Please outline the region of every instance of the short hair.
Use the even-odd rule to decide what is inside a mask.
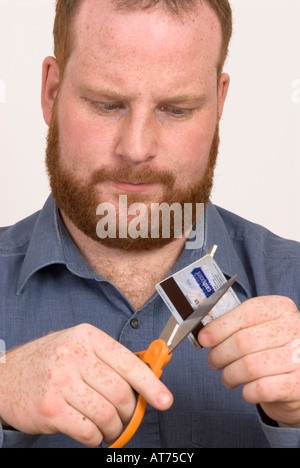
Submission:
[[[228,54],[229,45],[232,34],[232,11],[229,0],[113,0],[117,9],[133,10],[144,9],[148,9],[160,3],[164,5],[167,9],[177,15],[184,11],[193,11],[199,2],[204,2],[210,6],[216,14],[220,22],[222,30],[222,44],[220,57],[218,67],[218,77],[221,73]],[[73,27],[74,20],[81,6],[85,0],[56,0],[56,12],[53,31],[54,39],[54,54],[57,60],[62,76],[69,58],[71,54],[74,41],[73,34]]]

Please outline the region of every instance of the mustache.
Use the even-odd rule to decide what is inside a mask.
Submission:
[[[110,181],[127,183],[138,184],[146,184],[159,183],[165,185],[170,189],[172,189],[174,185],[175,181],[175,177],[171,172],[164,170],[159,171],[144,167],[134,168],[136,167],[126,167],[117,169],[102,168],[94,172],[91,179],[91,185],[97,184],[101,182]]]

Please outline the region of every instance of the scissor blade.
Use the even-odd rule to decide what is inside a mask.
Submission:
[[[165,340],[171,353],[197,326],[198,326],[200,322],[214,307],[233,284],[236,281],[237,277],[236,275],[225,283],[217,290],[197,308],[195,310],[185,321],[178,325],[175,319],[170,320],[170,325],[173,324],[173,330],[169,330],[169,335],[167,339],[166,339],[166,335],[163,331],[161,338]]]
[[[173,335],[176,331],[178,329],[179,325],[177,321],[173,315],[171,315],[159,338],[160,339],[164,340],[167,344],[169,342]]]

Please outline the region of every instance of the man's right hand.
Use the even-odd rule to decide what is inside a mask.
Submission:
[[[108,443],[116,439],[130,419],[135,409],[136,401],[134,390],[142,395],[149,404],[159,410],[166,410],[171,406],[173,399],[171,393],[146,365],[135,355],[102,331],[88,324],[82,324],[70,329],[51,334],[8,352],[6,356],[6,363],[0,365],[0,417],[2,422],[20,431],[30,434],[49,434],[63,432],[88,447],[97,447],[103,440]]]

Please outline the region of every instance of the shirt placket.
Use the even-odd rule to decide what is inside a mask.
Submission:
[[[141,351],[148,348],[149,344],[154,340],[158,338],[157,331],[154,325],[154,315],[157,311],[155,298],[154,298],[132,315],[125,325],[120,336],[120,342],[129,349],[134,352]],[[130,442],[125,447],[144,447],[142,448],[160,447],[161,439],[159,429],[159,420],[158,411],[149,405],[147,405],[146,412],[140,427]]]

